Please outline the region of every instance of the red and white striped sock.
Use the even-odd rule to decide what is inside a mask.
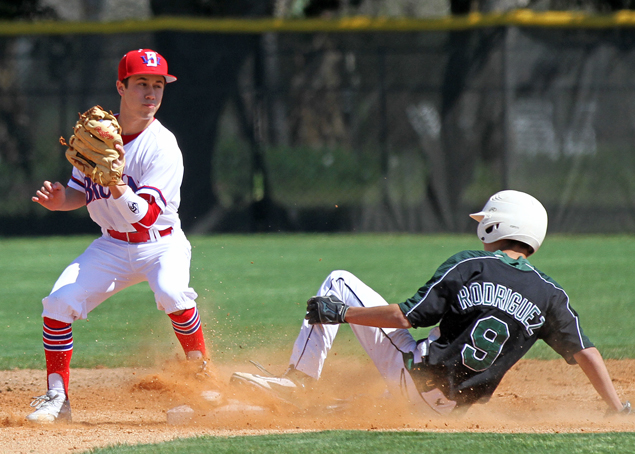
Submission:
[[[72,326],[71,324],[44,317],[43,324],[43,344],[45,353],[47,372],[47,378],[53,374],[58,374],[62,377],[65,394],[68,396],[68,389],[70,373],[70,365],[73,349],[73,343]]]
[[[169,314],[168,315],[172,321],[172,325],[177,338],[181,344],[186,355],[190,352],[199,351],[205,359],[207,357],[205,343],[199,315],[196,307],[184,311],[181,315]]]

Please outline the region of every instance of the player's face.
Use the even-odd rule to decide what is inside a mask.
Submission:
[[[165,80],[163,76],[151,75],[137,75],[129,77],[127,87],[120,83],[118,85],[119,91],[122,97],[122,109],[126,109],[130,113],[140,118],[147,119],[152,118],[160,107],[165,85]]]

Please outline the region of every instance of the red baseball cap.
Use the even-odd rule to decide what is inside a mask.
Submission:
[[[146,74],[159,75],[164,77],[167,83],[173,82],[178,79],[174,76],[168,74],[168,64],[164,57],[158,53],[150,49],[139,49],[134,51],[130,51],[125,54],[120,61],[118,68],[118,80],[122,81],[127,78],[134,75]]]

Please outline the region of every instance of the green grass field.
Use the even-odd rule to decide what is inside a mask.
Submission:
[[[365,235],[231,235],[191,237],[193,252],[191,284],[199,294],[198,302],[214,359],[220,363],[248,359],[290,349],[304,312],[306,299],[314,294],[325,276],[333,269],[347,269],[369,284],[390,302],[399,302],[413,295],[427,280],[443,260],[460,249],[481,248],[475,236]],[[607,358],[635,358],[635,338],[632,334],[635,318],[631,296],[635,294],[635,281],[632,277],[631,252],[635,251],[635,236],[559,236],[553,235],[531,262],[564,286],[581,318],[585,332]],[[0,239],[0,324],[1,369],[44,367],[41,339],[41,299],[47,295],[59,274],[92,240],[91,236],[73,237]],[[156,309],[152,294],[147,284],[140,284],[112,297],[90,314],[89,319],[74,323],[75,348],[72,367],[149,365],[178,352],[168,318]],[[496,443],[502,446],[500,452],[621,452],[614,447],[635,446],[633,434],[606,434],[575,436],[438,435],[432,434],[326,432],[312,435],[244,438],[242,452],[268,452],[263,446],[283,440],[290,452],[308,452],[311,437],[323,444],[322,452],[344,452],[362,444],[365,451],[397,452],[416,451],[447,443],[458,451]],[[211,452],[235,452],[223,437],[174,442],[149,448],[135,448],[135,452]],[[545,359],[558,357],[541,342],[526,357]],[[337,340],[336,347],[346,354],[364,354],[355,342]],[[350,329],[342,329],[341,338],[352,340]],[[405,447],[391,451],[383,448],[386,444]],[[419,330],[414,337],[425,337],[425,330]],[[186,450],[179,448],[184,443],[194,444]]]
[[[241,437],[202,437],[182,440],[156,445],[138,445],[131,447],[120,446],[93,450],[92,454],[183,454],[216,454],[243,453],[266,454],[274,453],[315,454],[348,454],[352,452],[395,454],[433,452],[447,454],[481,453],[486,452],[493,454],[529,454],[544,453],[553,454],[632,453],[635,442],[635,434],[626,433],[592,434],[577,435],[571,434],[493,434],[473,433],[468,435],[460,433],[450,433],[442,434],[411,432],[325,431],[298,435],[290,434]]]

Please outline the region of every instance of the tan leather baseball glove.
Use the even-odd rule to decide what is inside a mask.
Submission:
[[[104,111],[100,106],[95,106],[81,115],[74,127],[74,133],[67,142],[60,136],[60,143],[68,148],[66,152],[66,157],[70,163],[97,184],[104,186],[113,186],[121,183],[126,159],[119,160],[119,153],[115,148],[115,144],[124,145],[121,136],[122,129],[113,113]]]

